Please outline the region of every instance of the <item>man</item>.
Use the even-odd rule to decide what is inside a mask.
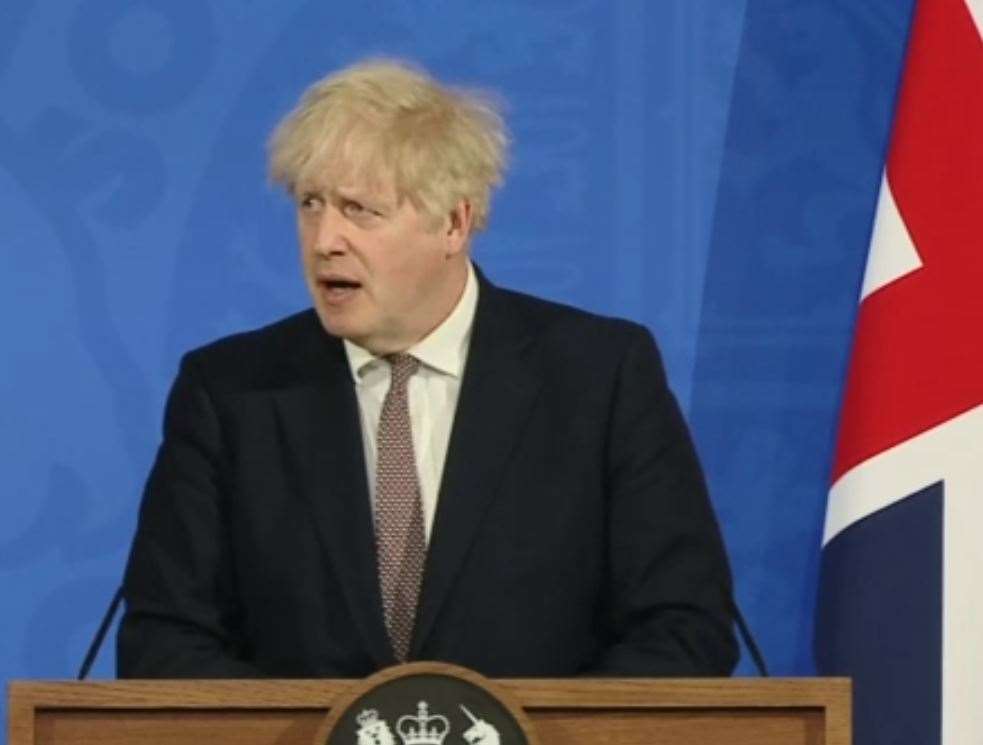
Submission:
[[[400,660],[430,659],[458,663],[492,676],[649,675],[721,675],[730,673],[737,655],[731,626],[729,569],[696,457],[650,335],[643,328],[496,288],[470,264],[470,236],[486,225],[492,188],[501,180],[506,137],[495,109],[474,95],[446,88],[399,62],[369,62],[315,83],[271,140],[271,174],[296,200],[304,272],[315,308],[265,328],[219,341],[185,356],[168,403],[163,443],[150,477],[124,585],[127,609],[118,637],[119,674],[128,677],[360,677]]]

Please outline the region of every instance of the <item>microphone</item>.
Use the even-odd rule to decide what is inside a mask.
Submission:
[[[765,661],[741,612],[737,604],[736,598],[732,596],[730,604],[731,606],[731,612],[737,625],[742,640],[744,644],[751,656],[758,673],[762,677],[769,677],[769,675]]]
[[[121,585],[116,591],[97,631],[88,649],[77,676],[77,680],[83,680],[87,677],[91,667],[97,657],[109,628],[123,599],[123,588]]]

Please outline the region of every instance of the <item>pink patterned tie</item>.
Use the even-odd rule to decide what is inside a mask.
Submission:
[[[385,622],[397,660],[402,662],[407,659],[415,618],[426,551],[421,502],[407,398],[407,381],[419,367],[419,361],[407,354],[396,354],[385,357],[391,366],[391,383],[383,403],[377,435],[377,455],[375,525],[379,574]]]

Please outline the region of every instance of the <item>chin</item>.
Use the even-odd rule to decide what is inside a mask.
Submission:
[[[340,338],[354,340],[353,337],[358,336],[358,330],[350,323],[346,323],[337,317],[336,313],[327,312],[319,308],[315,308],[322,327],[328,334]]]

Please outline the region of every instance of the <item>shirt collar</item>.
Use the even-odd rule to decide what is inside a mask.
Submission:
[[[445,320],[429,334],[406,351],[426,366],[453,377],[461,377],[465,363],[478,299],[478,285],[472,265],[469,261],[465,288],[457,304]],[[367,369],[381,359],[367,350],[346,339],[343,341],[353,379],[357,382]]]

